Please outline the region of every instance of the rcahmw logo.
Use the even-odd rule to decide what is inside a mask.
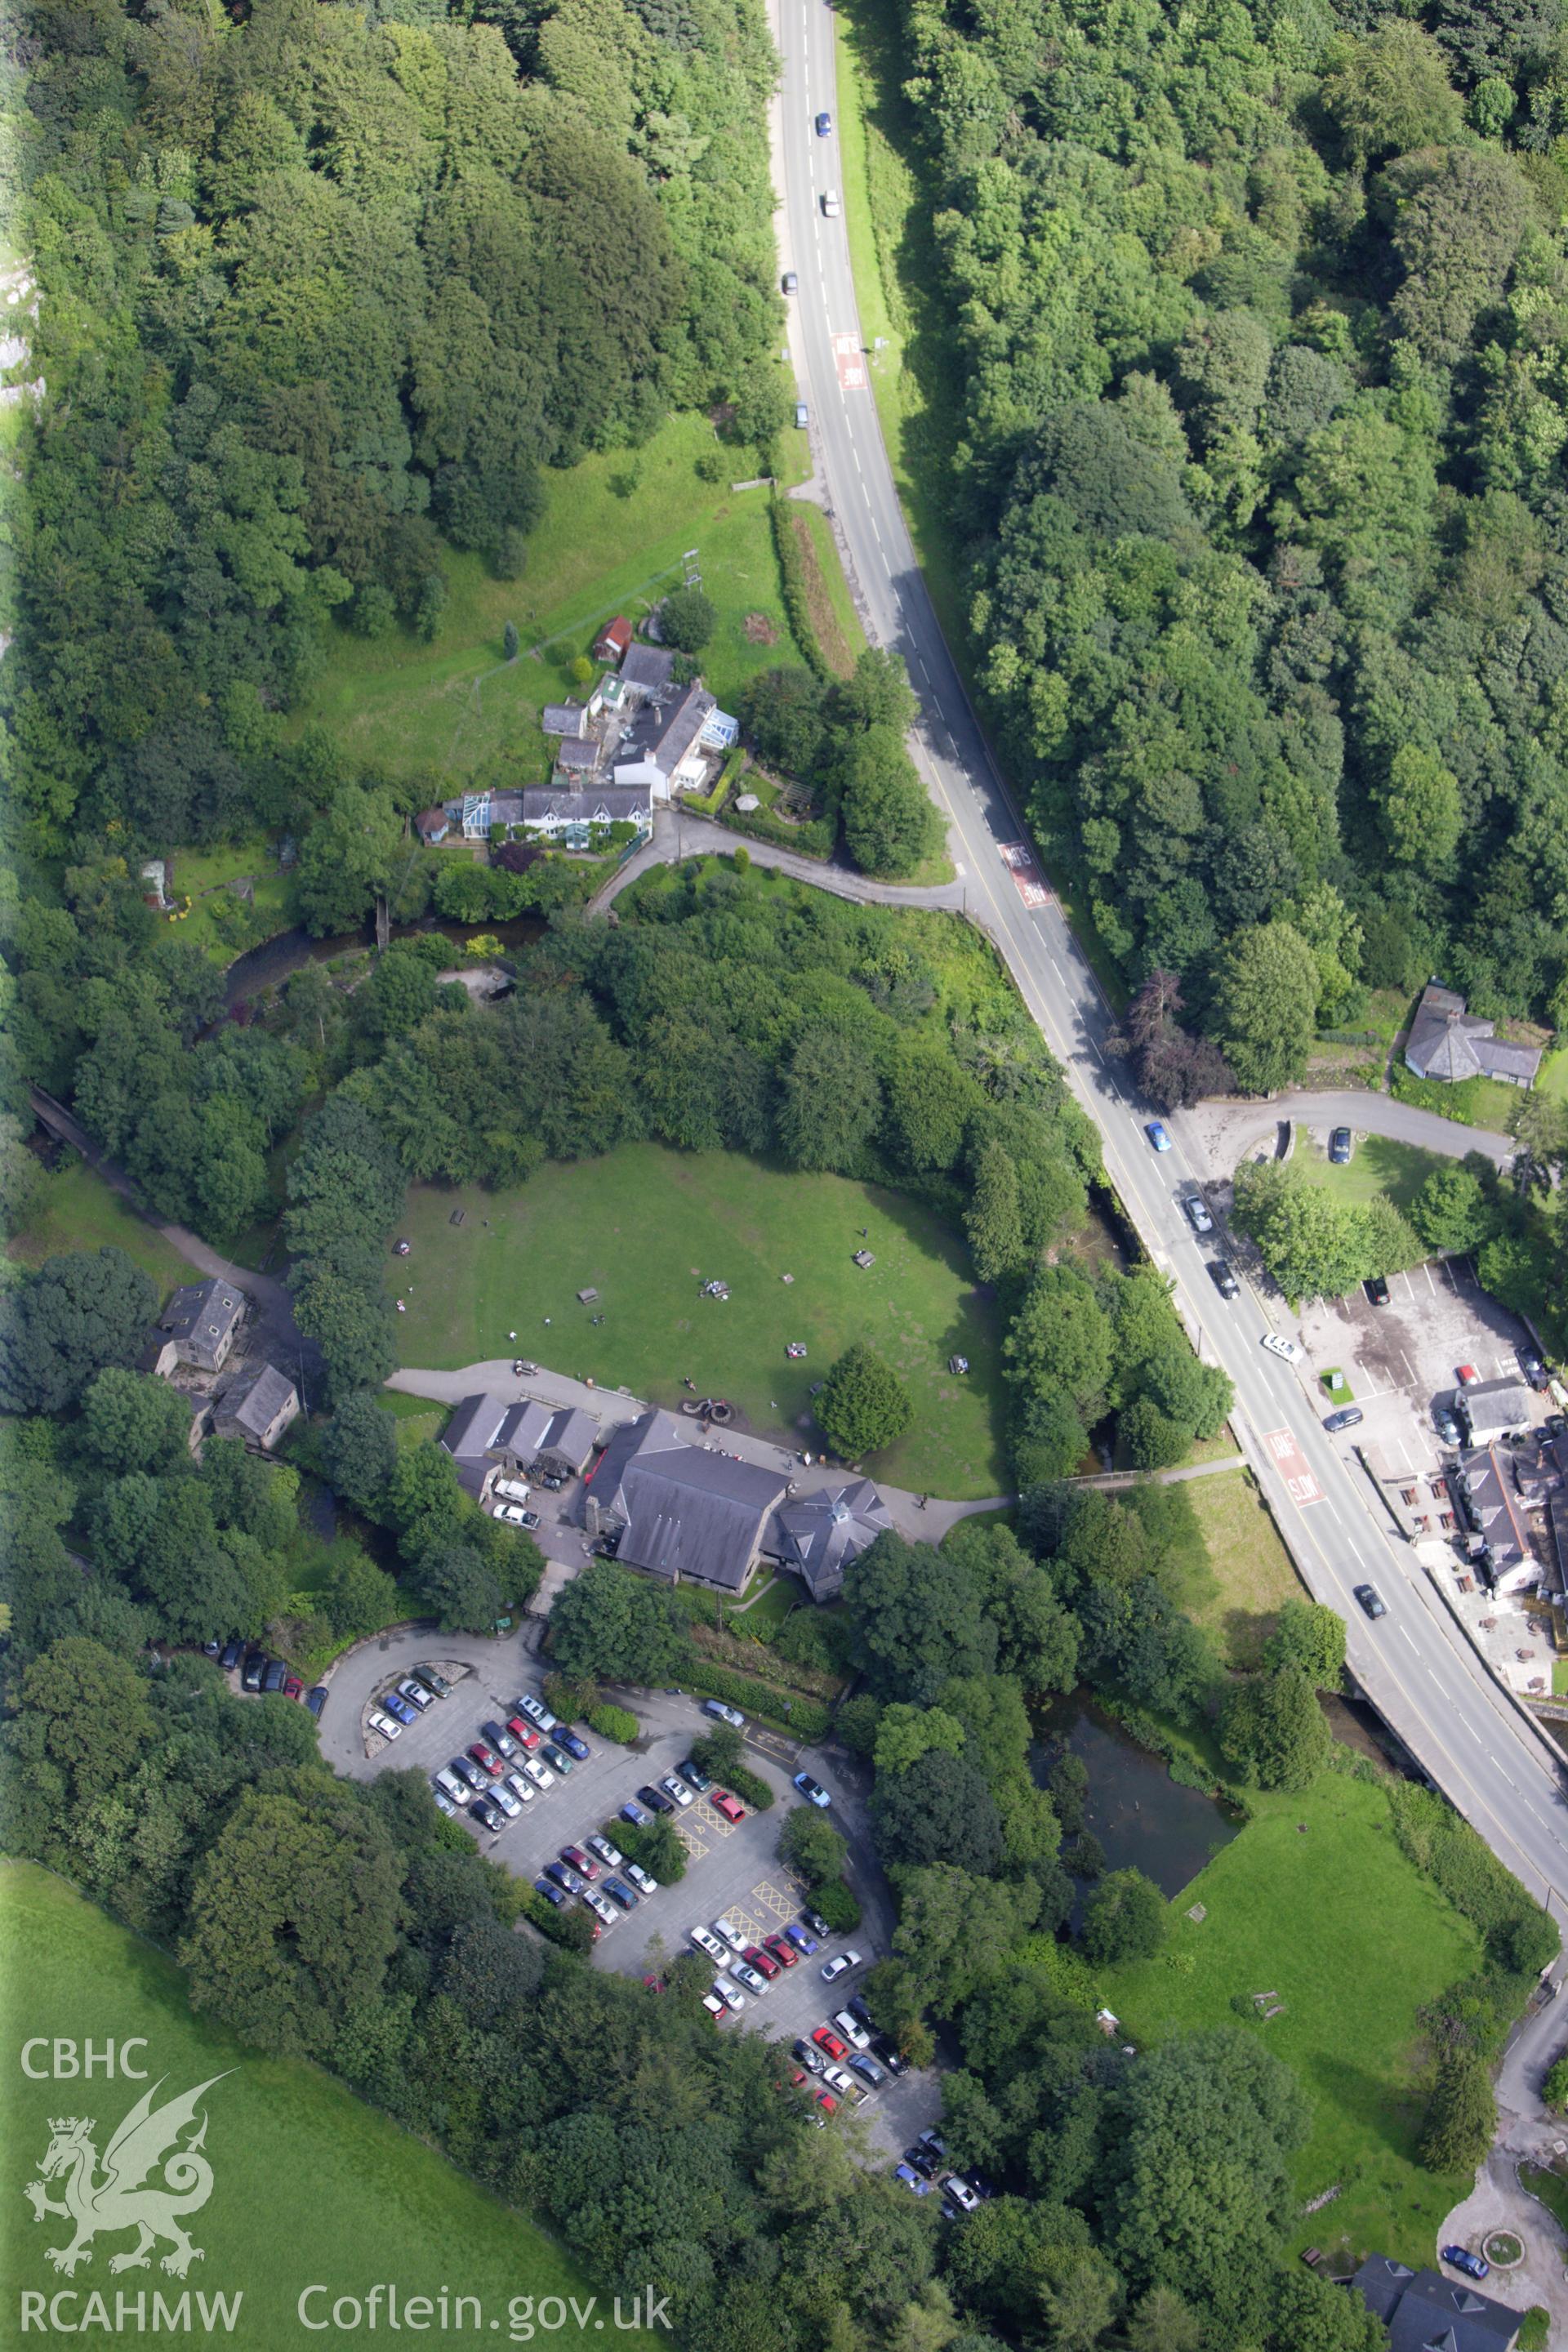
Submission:
[[[226,2076],[218,2075],[155,2104],[166,2077],[152,2084],[115,2125],[100,2157],[98,2118],[76,2114],[53,2117],[37,2177],[24,2188],[37,2223],[67,2222],[69,2235],[42,2249],[47,2263],[68,2278],[92,2260],[95,2238],[135,2232],[134,2242],[110,2256],[110,2273],[149,2268],[159,2248],[161,2270],[182,2281],[205,2251],[194,2243],[184,2224],[208,2202],[214,2185],[213,2167],[204,2151],[207,2125],[204,2098]],[[180,2332],[191,2326],[193,2296],[117,2293],[112,2299],[98,2294],[22,2292],[22,2331],[82,2332],[94,2329]],[[23,2044],[22,2069],[31,2079],[79,2079],[100,2073],[144,2081],[147,2070],[132,2061],[145,2050],[143,2041],[83,2046],[86,2063],[76,2042],[38,2039]],[[205,2332],[235,2326],[244,2295],[196,2294],[196,2325]]]

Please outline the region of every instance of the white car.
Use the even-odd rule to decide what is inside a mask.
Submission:
[[[549,1768],[534,1758],[529,1757],[523,1759],[521,1769],[538,1790],[547,1790],[554,1784],[555,1776]]]
[[[434,1703],[434,1695],[418,1683],[411,1679],[405,1679],[397,1685],[397,1694],[421,1713]]]
[[[710,1958],[722,1967],[730,1957],[726,1948],[706,1927],[698,1924],[689,1931],[691,1941]]]
[[[739,1931],[728,1916],[718,1917],[712,1924],[714,1933],[735,1952],[743,1952],[749,1938]]]
[[[1264,1349],[1289,1362],[1295,1362],[1300,1359],[1301,1352],[1300,1346],[1292,1340],[1271,1332],[1265,1332],[1260,1341]]]
[[[672,1773],[663,1777],[658,1785],[682,1810],[691,1805],[693,1800],[692,1792],[676,1774]]]
[[[734,1958],[729,1963],[730,1972],[754,1996],[761,1997],[767,1991],[767,1982],[761,1973],[742,1958]]]
[[[433,1777],[436,1791],[445,1794],[459,1804],[468,1802],[472,1793],[449,1768],[440,1768]]]
[[[658,1892],[659,1883],[639,1864],[634,1862],[626,1865],[626,1875],[642,1895],[650,1895]]]
[[[521,1813],[521,1804],[517,1797],[503,1780],[492,1784],[489,1792],[509,1818],[515,1819]]]
[[[743,2010],[746,2004],[746,1997],[728,1974],[721,1973],[715,1979],[713,1990],[724,2000],[728,2007],[737,2011]]]
[[[863,2088],[844,2068],[830,2063],[823,2069],[823,2081],[839,2095],[858,2097],[863,2095]]]
[[[589,1890],[582,1898],[605,1926],[614,1926],[621,1916],[618,1910],[608,1899],[593,1890]]]
[[[972,2185],[955,2173],[949,2176],[942,2185],[944,2192],[963,2212],[971,2213],[977,2210],[982,2200],[978,2193]]]
[[[586,1843],[590,1850],[612,1870],[620,1868],[624,1859],[621,1853],[606,1836],[596,1833],[587,1837]]]
[[[835,1956],[823,1964],[820,1973],[824,1981],[832,1982],[860,1964],[861,1957],[857,1951],[849,1950]]]
[[[716,2021],[721,2021],[728,2012],[727,2005],[721,1996],[710,1990],[702,1996],[702,2006]]]
[[[823,216],[832,218],[839,216],[841,209],[840,199],[837,190],[826,190],[821,198]]]
[[[530,1516],[521,1506],[504,1503],[493,1507],[492,1516],[496,1519],[513,1526],[521,1526],[526,1523]],[[536,1517],[533,1524],[539,1524]]]
[[[394,1740],[399,1737],[403,1727],[379,1709],[372,1708],[367,1717],[368,1727],[386,1740]]]
[[[518,1770],[513,1769],[505,1775],[505,1786],[510,1789],[521,1804],[525,1805],[533,1801],[537,1792],[531,1783]]]
[[[836,2029],[858,2052],[869,2050],[871,2037],[848,2010],[834,2013],[831,2022]]]
[[[1205,1235],[1214,1230],[1214,1219],[1201,1195],[1194,1193],[1184,1196],[1182,1206],[1195,1233]]]

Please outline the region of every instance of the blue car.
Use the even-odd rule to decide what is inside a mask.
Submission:
[[[564,1749],[569,1756],[578,1761],[588,1760],[592,1751],[586,1743],[574,1734],[558,1726],[552,1737],[554,1744]]]
[[[605,1882],[605,1892],[626,1912],[637,1907],[639,1898],[630,1887],[616,1876],[609,1876]]]
[[[833,125],[830,112],[824,110],[816,116],[816,132],[820,137],[829,136]]]
[[[396,1692],[386,1693],[380,1702],[384,1711],[405,1726],[412,1725],[418,1720],[416,1710]]]
[[[792,1785],[809,1802],[819,1809],[826,1810],[831,1806],[830,1794],[811,1775],[802,1772],[794,1777]]]
[[[931,2183],[922,2179],[909,2164],[900,2162],[895,2168],[895,2178],[909,2189],[915,2196],[922,2198],[931,2193]]]
[[[535,1891],[543,1896],[556,1908],[564,1907],[567,1899],[563,1891],[542,1876],[533,1882]]]
[[[629,1801],[619,1809],[619,1817],[637,1826],[647,1826],[650,1820],[649,1814],[634,1801]]]
[[[1485,2259],[1461,2246],[1456,2244],[1443,2248],[1441,2259],[1477,2282],[1484,2279],[1489,2274],[1489,2264]]]
[[[1157,1119],[1147,1124],[1146,1133],[1152,1147],[1159,1153],[1170,1152],[1172,1146],[1171,1139],[1162,1122]]]
[[[802,1927],[792,1923],[784,1927],[784,1934],[792,1945],[806,1958],[814,1957],[820,1948],[816,1940]]]

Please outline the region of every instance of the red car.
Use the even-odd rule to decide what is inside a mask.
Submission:
[[[715,1788],[710,1792],[710,1801],[722,1817],[732,1823],[738,1823],[745,1819],[744,1808],[734,1796],[721,1788]]]
[[[761,1947],[753,1946],[744,1947],[741,1957],[752,1967],[757,1970],[768,1980],[775,1979],[781,1972],[779,1964],[773,1955]]]
[[[515,1716],[506,1720],[506,1728],[525,1751],[531,1752],[539,1748],[541,1736],[537,1728],[528,1724],[520,1717]]]
[[[301,1679],[295,1675],[290,1675],[286,1678],[282,1693],[287,1698],[297,1701],[302,1696],[303,1685]]]
[[[784,1969],[793,1968],[796,1964],[798,1956],[783,1935],[775,1935],[764,1938],[764,1948]]]
[[[599,1865],[580,1847],[574,1845],[561,1849],[561,1858],[592,1885],[599,1876]]]
[[[826,2114],[835,2114],[837,2110],[837,2101],[832,2093],[823,2089],[816,2094],[816,2105]]]
[[[1461,1364],[1457,1367],[1457,1375],[1460,1383],[1467,1386],[1477,1382],[1480,1377],[1474,1365]]]
[[[847,2045],[826,2026],[819,2026],[812,2034],[812,2039],[834,2062],[842,2062],[847,2055]]]
[[[493,1779],[501,1779],[504,1768],[501,1762],[483,1741],[476,1741],[468,1748],[467,1753],[478,1766]]]

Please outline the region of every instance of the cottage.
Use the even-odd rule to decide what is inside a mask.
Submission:
[[[1527,1427],[1531,1416],[1531,1391],[1520,1380],[1500,1379],[1461,1386],[1456,1392],[1455,1402],[1473,1445],[1482,1446],[1511,1431]]]
[[[446,807],[435,806],[421,812],[415,821],[415,828],[420,839],[427,845],[436,845],[447,838],[451,829],[451,814]]]
[[[1512,2352],[1523,2315],[1478,2293],[1471,2285],[1454,2282],[1431,2270],[1415,2271],[1392,2258],[1373,2254],[1360,2266],[1351,2282],[1351,2289],[1388,2331],[1389,2352]]]
[[[1447,1475],[1460,1523],[1467,1530],[1466,1548],[1470,1557],[1484,1565],[1488,1580],[1499,1594],[1507,1595],[1536,1588],[1542,1572],[1524,1502],[1516,1486],[1512,1458],[1496,1445],[1467,1450]]]
[[[841,1591],[845,1568],[893,1524],[886,1506],[873,1482],[863,1478],[787,1499],[780,1505],[765,1548],[784,1565],[800,1575],[815,1601],[831,1601]]]
[[[680,784],[700,782],[703,774],[703,732],[718,709],[713,697],[694,684],[668,696],[649,698],[637,712],[613,759],[616,784],[648,784],[657,798],[665,799]]]
[[[535,1400],[516,1401],[481,1392],[461,1401],[439,1443],[453,1459],[460,1485],[477,1500],[483,1502],[496,1475],[527,1472],[579,1475],[589,1460],[598,1439],[598,1425],[592,1416],[577,1408],[552,1407]]]
[[[1446,1083],[1458,1083],[1473,1076],[1489,1076],[1527,1090],[1533,1086],[1542,1058],[1540,1050],[1496,1039],[1492,1021],[1468,1014],[1464,997],[1434,982],[1425,988],[1404,1050],[1406,1066],[1417,1076]]]
[[[586,835],[589,828],[629,822],[644,833],[651,829],[652,820],[649,787],[611,787],[601,785],[584,789],[533,789],[524,792],[522,821],[529,831],[551,839],[569,837],[576,832]]]
[[[601,767],[605,753],[602,738],[595,735],[581,739],[562,740],[557,746],[555,757],[555,773],[562,778],[581,779],[593,776]],[[527,796],[525,793],[525,823]]]
[[[465,794],[455,812],[459,815],[464,840],[487,841],[494,829],[521,824],[522,794],[517,791],[495,793],[482,791]]]
[[[216,1433],[223,1437],[237,1437],[252,1448],[269,1452],[301,1410],[296,1385],[268,1363],[259,1361],[247,1367],[226,1387],[217,1401],[214,1415]]]
[[[248,1305],[244,1293],[231,1285],[214,1279],[201,1284],[183,1286],[174,1292],[159,1320],[159,1328],[173,1336],[176,1362],[199,1371],[216,1372],[226,1360]]]
[[[586,734],[589,713],[586,706],[569,701],[562,705],[546,705],[542,717],[542,730],[545,735],[562,738],[582,738]]]
[[[673,687],[676,655],[667,648],[634,644],[627,649],[621,662],[619,675],[624,691],[633,702],[669,692]]]
[[[623,660],[632,644],[632,632],[630,621],[623,616],[616,616],[605,625],[595,641],[591,651],[595,660],[617,664]]]
[[[673,1416],[656,1410],[616,1430],[592,1475],[584,1499],[584,1517],[590,1535],[617,1533],[617,1559],[674,1582],[686,1579],[732,1593],[744,1590],[763,1550],[771,1515],[784,1496],[788,1483],[785,1475],[689,1442]]]

